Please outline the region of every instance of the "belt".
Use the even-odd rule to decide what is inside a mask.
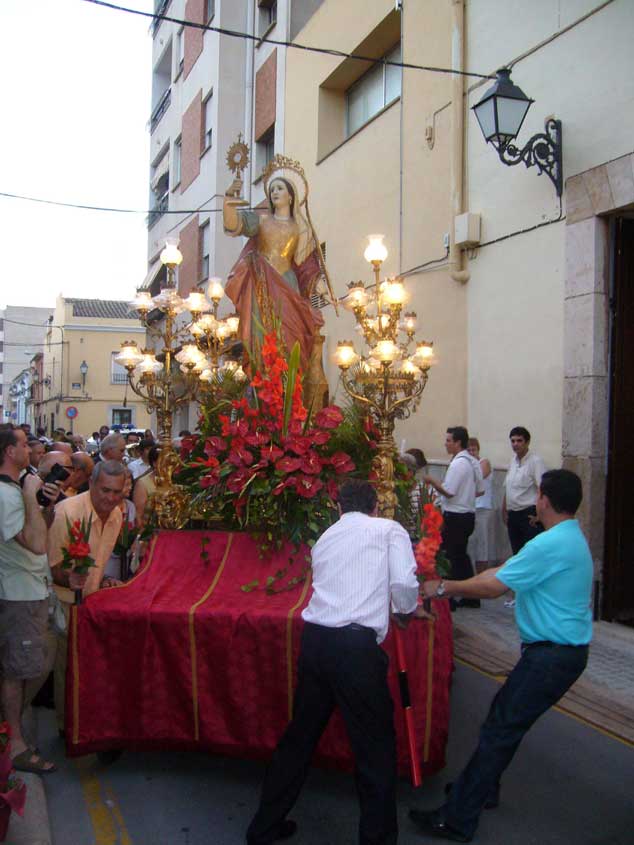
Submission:
[[[534,641],[536,642],[525,643],[521,643],[521,650],[523,651],[528,648],[534,647],[551,648],[561,647],[562,648],[587,648],[589,644],[581,644],[577,645],[557,643],[550,641]]]

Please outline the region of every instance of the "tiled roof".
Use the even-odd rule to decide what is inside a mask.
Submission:
[[[107,319],[126,319],[135,320],[139,317],[136,312],[130,312],[128,303],[124,301],[117,301],[93,299],[67,299],[66,301],[72,305],[72,313],[74,317],[102,318]]]

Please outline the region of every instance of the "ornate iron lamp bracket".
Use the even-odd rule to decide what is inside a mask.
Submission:
[[[502,145],[497,148],[500,160],[509,167],[523,162],[527,168],[537,166],[539,174],[544,173],[549,177],[555,188],[558,197],[562,196],[563,186],[562,143],[562,122],[552,118],[545,122],[545,132],[534,135],[520,151],[513,143]]]

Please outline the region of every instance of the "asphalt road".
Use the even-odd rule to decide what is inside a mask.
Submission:
[[[102,767],[92,755],[75,762],[64,759],[63,743],[56,737],[51,713],[38,710],[40,748],[60,764],[60,771],[45,780],[55,845],[237,845],[244,842],[244,830],[256,806],[263,764],[201,754],[171,753],[127,753],[111,766]],[[555,711],[546,715],[527,736],[503,782],[502,803],[498,809],[484,812],[475,842],[504,845],[634,845],[634,749],[566,715]],[[474,747],[479,725],[499,684],[473,670],[458,664],[453,687],[451,726],[447,769],[415,790],[404,781],[399,790],[400,845],[429,841],[417,833],[407,818],[408,806],[433,807],[442,802],[443,785],[457,773]],[[301,829],[292,841],[302,845],[355,845],[359,815],[352,776],[313,769],[293,815]]]

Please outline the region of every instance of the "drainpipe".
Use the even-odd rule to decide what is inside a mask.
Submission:
[[[470,271],[463,269],[464,252],[455,245],[454,221],[456,216],[464,212],[463,201],[464,120],[464,75],[452,74],[452,100],[451,105],[452,115],[451,168],[451,207],[452,217],[450,230],[449,273],[453,280],[465,284],[470,278]],[[464,0],[451,0],[452,28],[452,70],[464,70]]]

